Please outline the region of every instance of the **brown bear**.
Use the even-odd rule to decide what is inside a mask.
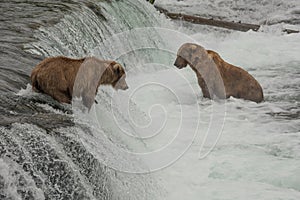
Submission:
[[[44,93],[49,95],[59,102],[71,104],[73,96],[82,97],[83,104],[89,109],[95,101],[95,96],[100,85],[112,85],[116,90],[120,89],[124,90],[129,89],[125,80],[126,75],[124,68],[119,64],[114,61],[102,60],[92,57],[87,57],[79,59],[74,59],[62,56],[46,58],[33,69],[31,75],[31,80],[33,91]]]
[[[202,47],[196,44],[190,43],[184,43],[179,49],[177,53],[177,58],[174,64],[177,68],[181,69],[185,67],[189,64],[197,76],[199,85],[201,88],[204,97],[212,99],[216,95],[217,97],[222,99],[232,97],[253,101],[258,103],[263,101],[264,99],[262,87],[260,85],[250,74],[241,68],[230,64],[226,62],[220,57],[218,53],[210,50],[206,50]]]

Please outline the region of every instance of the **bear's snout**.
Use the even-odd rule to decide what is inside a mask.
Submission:
[[[126,82],[124,77],[122,77],[117,83],[114,88],[117,90],[122,89],[120,90],[125,90],[129,89],[129,88]]]
[[[124,90],[130,89],[129,88],[126,82],[124,82],[119,89]]]
[[[179,56],[178,55],[175,61],[174,66],[175,66],[180,69],[181,69],[187,66],[187,64],[188,64],[186,60]]]
[[[116,85],[115,89],[117,90],[121,89],[119,90],[125,90],[129,89],[128,85],[127,84],[125,85],[118,85],[120,84]]]
[[[130,89],[129,88],[127,84],[126,85],[123,89],[124,90]]]

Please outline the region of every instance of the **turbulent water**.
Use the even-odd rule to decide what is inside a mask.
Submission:
[[[238,32],[185,23],[181,21],[171,22],[157,12],[152,5],[143,0],[98,1],[94,0],[84,1],[67,0],[61,1],[26,0],[0,1],[1,58],[0,135],[0,199],[182,199],[300,199],[300,103],[300,34],[282,34],[283,27],[299,28],[299,1],[286,2],[281,0],[267,1],[228,1],[224,0],[206,1],[157,1],[158,5],[171,10],[202,15],[215,18],[261,24],[265,24],[259,32]],[[117,60],[126,68],[129,91],[115,91],[110,87],[100,87],[96,98],[99,103],[93,106],[90,114],[82,113],[75,101],[73,106],[60,104],[45,95],[33,93],[29,84],[29,77],[32,67],[45,57],[57,55],[80,57],[93,55],[103,59]],[[217,100],[211,101],[203,98],[193,71],[189,68],[178,70],[173,65],[177,50],[183,42],[194,42],[218,52],[226,61],[244,68],[260,82],[264,90],[265,102],[258,104],[244,100],[231,98],[225,101]]]

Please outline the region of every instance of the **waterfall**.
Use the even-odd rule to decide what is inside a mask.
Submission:
[[[50,106],[43,104],[43,100],[34,105],[53,113],[53,119],[57,120],[74,119],[75,123],[73,127],[68,126],[56,128],[46,129],[27,123],[13,123],[9,130],[4,127],[0,128],[0,149],[5,156],[1,159],[0,182],[3,186],[0,190],[0,195],[4,198],[21,199],[25,198],[36,199],[138,199],[160,199],[162,190],[156,180],[155,176],[151,174],[144,174],[124,173],[116,166],[110,166],[110,163],[124,165],[119,167],[135,170],[141,168],[146,170],[147,165],[134,156],[129,155],[124,157],[113,151],[111,141],[117,142],[121,149],[128,149],[132,145],[142,149],[147,148],[145,144],[138,139],[128,143],[127,139],[118,137],[119,131],[109,113],[114,108],[123,124],[127,119],[118,106],[110,107],[110,100],[114,95],[111,89],[103,87],[97,96],[102,105],[94,109],[94,115],[77,115],[75,108],[73,116],[62,111],[54,110],[51,106],[57,104],[49,99]],[[165,41],[157,30],[161,27],[172,26],[169,21],[162,16],[148,3],[142,0],[124,0],[122,1],[100,1],[74,2],[67,6],[68,10],[60,21],[52,25],[39,27],[34,33],[35,41],[24,44],[24,50],[30,53],[46,57],[60,55],[75,57],[81,57],[89,55],[94,55],[103,59],[113,59],[123,64],[128,71],[135,69],[139,62],[153,63],[159,58],[164,65],[152,65],[148,68],[140,68],[141,71],[153,71],[157,68],[165,69],[171,64],[175,52],[164,51]],[[135,114],[144,122],[149,120],[144,112],[131,101]],[[22,98],[37,98],[41,98],[40,95],[25,91]],[[92,117],[102,120],[101,126],[97,123]],[[132,134],[138,134],[131,128]],[[54,108],[63,108],[58,105]],[[65,110],[71,109],[67,106]]]
[[[163,27],[170,26],[169,21],[155,10],[154,7],[143,1],[128,0],[130,1],[108,1],[110,2],[97,1],[92,5],[87,3],[87,5],[79,7],[74,7],[72,12],[64,17],[60,22],[53,26],[49,27],[42,27],[36,32],[35,36],[39,41],[28,44],[25,47],[29,52],[46,56],[50,56],[61,55],[77,57],[86,56],[91,54],[93,49],[97,48],[101,51],[99,56],[105,59],[110,58],[111,60],[111,48],[125,48],[132,49],[138,43],[143,43],[149,45],[153,44],[156,47],[163,42],[158,33],[152,30],[144,35],[138,35],[132,36],[132,40],[128,40],[118,41],[120,42],[119,46],[108,47],[108,44],[104,46],[105,41],[117,35],[134,29],[152,27]]]
[[[299,34],[285,34],[281,32],[283,24],[263,26],[267,31],[242,33],[189,24],[179,21],[170,21],[156,11],[150,3],[144,0],[1,0],[0,5],[0,59],[0,199],[91,199],[100,200],[211,199],[300,199],[299,108],[300,80],[299,73]],[[73,57],[95,56],[101,59],[115,60],[124,66],[129,90],[116,92],[111,86],[100,86],[96,98],[98,104],[94,104],[89,113],[82,112],[81,104],[75,100],[72,105],[59,103],[49,96],[32,91],[29,76],[33,67],[45,57],[58,55]],[[173,66],[178,49],[184,42],[197,43],[217,52],[228,62],[245,69],[259,81],[263,87],[266,101],[260,104],[233,98],[224,101],[203,99],[195,74],[189,67],[180,70]],[[221,17],[253,23],[264,22],[268,12],[267,21],[296,23],[299,18],[299,1],[263,1],[242,1],[232,7],[232,1],[209,0],[205,1],[167,1],[159,1],[167,10]]]
[[[26,45],[27,51],[47,56],[64,55],[76,57],[91,55],[104,59],[115,60],[124,66],[131,86],[135,88],[132,93],[136,96],[142,95],[146,97],[147,93],[138,88],[146,87],[149,93],[153,92],[147,85],[156,85],[158,92],[169,94],[166,99],[177,103],[186,100],[186,93],[176,92],[177,88],[172,88],[174,84],[163,76],[173,77],[172,81],[180,79],[189,84],[187,80],[175,71],[173,65],[178,47],[185,42],[194,40],[174,30],[172,23],[158,13],[148,2],[131,0],[123,1],[97,2],[94,6],[89,5],[75,9],[71,14],[67,15],[57,24],[51,27],[40,28],[35,35],[40,40]],[[83,119],[93,124],[95,134],[90,135],[82,134],[77,135],[87,148],[103,163],[121,171],[139,173],[149,172],[171,163],[178,158],[176,153],[174,160],[165,160],[165,164],[160,165],[158,160],[159,156],[152,154],[145,158],[140,155],[126,153],[128,148],[133,152],[145,152],[158,141],[154,140],[147,144],[141,139],[141,135],[150,135],[153,130],[159,131],[166,129],[164,119],[157,119],[153,123],[151,114],[152,110],[158,109],[161,115],[167,118],[164,108],[154,108],[156,104],[155,100],[150,100],[154,105],[148,105],[142,108],[135,101],[133,97],[121,92],[116,94],[111,88],[100,87],[97,98],[100,103],[94,108],[92,116],[84,116],[80,113],[75,116],[79,124]],[[152,72],[157,73],[138,83],[136,77]],[[185,138],[191,141],[195,135],[191,134]],[[194,88],[187,88],[186,91],[190,91],[194,95]],[[172,137],[172,133],[167,133],[169,141]],[[171,128],[172,124],[170,118],[167,125]],[[156,124],[151,127],[143,126],[149,124]],[[179,121],[173,123],[182,124],[181,120],[175,119]],[[135,90],[142,93],[136,95]],[[116,149],[114,144],[120,144]],[[170,69],[168,72],[158,73]],[[168,102],[161,102],[163,106]],[[140,159],[147,163],[140,163]],[[178,152],[179,157],[183,152]],[[166,152],[166,156],[171,152]],[[186,119],[185,123],[189,123]]]

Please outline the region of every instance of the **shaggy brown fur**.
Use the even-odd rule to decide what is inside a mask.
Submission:
[[[111,85],[116,89],[126,90],[128,87],[125,80],[126,75],[122,66],[114,61],[100,60],[94,57],[88,57],[80,59],[74,59],[60,56],[58,57],[54,57],[46,58],[33,69],[31,75],[31,81],[33,90],[37,92],[48,94],[61,103],[71,103],[73,96],[82,97],[83,103],[86,107],[90,109],[95,99],[99,85]]]
[[[210,50],[206,50],[202,47],[198,45],[190,43],[187,43],[182,45],[178,51],[176,60],[174,64],[177,68],[181,69],[185,67],[189,64],[196,74],[198,79],[199,86],[201,87],[204,97],[211,98],[215,95],[220,98],[228,98],[232,96],[236,98],[240,98],[256,102],[260,102],[264,99],[263,95],[263,91],[259,83],[247,72],[241,68],[237,67],[226,62],[220,57],[218,53]]]

